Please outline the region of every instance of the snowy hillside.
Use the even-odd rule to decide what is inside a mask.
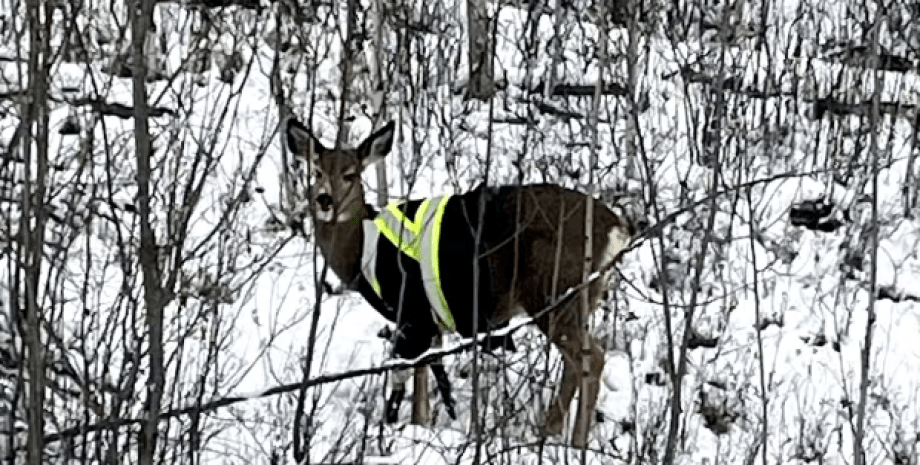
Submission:
[[[148,48],[151,155],[151,213],[162,282],[169,295],[163,318],[164,385],[158,459],[177,463],[295,463],[295,448],[306,449],[310,463],[662,463],[829,463],[920,464],[920,182],[916,5],[892,5],[881,14],[874,3],[800,1],[733,5],[643,3],[638,24],[611,13],[607,47],[598,47],[598,2],[578,0],[547,8],[535,23],[532,2],[489,3],[495,26],[497,92],[490,103],[467,99],[466,3],[446,0],[426,3],[364,2],[357,22],[364,33],[373,30],[371,3],[388,5],[382,42],[384,92],[374,92],[368,37],[349,76],[342,76],[346,2],[279,2],[256,9],[248,2],[157,3]],[[408,398],[396,426],[382,423],[387,376],[382,373],[311,385],[304,393],[305,427],[294,441],[300,381],[319,377],[379,366],[387,361],[388,343],[376,335],[387,322],[356,294],[330,295],[319,285],[323,265],[306,213],[302,172],[283,149],[278,125],[287,110],[309,125],[328,146],[334,145],[341,120],[348,122],[347,143],[355,144],[388,119],[398,122],[397,143],[386,162],[390,199],[465,192],[478,183],[554,182],[608,199],[621,193],[641,197],[654,230],[624,256],[608,302],[596,313],[591,327],[608,349],[595,427],[586,452],[569,448],[567,435],[542,438],[539,427],[562,372],[560,356],[531,325],[514,332],[517,352],[479,358],[480,391],[473,393],[470,352],[444,357],[460,415],[448,419],[432,384],[433,425],[410,425]],[[28,440],[30,328],[38,328],[45,365],[43,459],[39,463],[135,463],[146,407],[150,347],[142,252],[127,6],[120,4],[81,5],[60,3],[54,17],[73,19],[73,31],[54,23],[48,59],[48,165],[39,209],[22,200],[35,191],[42,158],[22,148],[25,99],[36,92],[28,79],[28,40],[0,27],[0,182],[2,259],[0,309],[0,458],[24,464]],[[45,224],[37,263],[23,230]],[[853,458],[861,407],[865,409],[862,463]],[[868,26],[878,15],[879,48],[873,56]],[[608,87],[595,107],[593,89],[602,71]],[[670,432],[675,385],[680,380],[680,411]],[[31,327],[25,308],[40,308],[41,323]],[[369,193],[379,186],[371,171],[363,176]],[[479,399],[482,416],[470,419],[470,404]],[[483,436],[470,436],[470,421],[480,421]],[[343,106],[342,81],[352,84]],[[446,346],[463,343],[453,334]]]

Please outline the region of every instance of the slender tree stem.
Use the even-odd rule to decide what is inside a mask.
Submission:
[[[139,0],[130,3],[132,42],[131,62],[132,66],[135,129],[134,133],[137,168],[137,199],[140,233],[139,261],[143,275],[144,301],[146,307],[145,322],[148,338],[149,371],[146,394],[146,418],[141,430],[139,461],[141,465],[154,464],[159,420],[164,382],[163,328],[163,311],[169,299],[162,285],[160,262],[160,252],[155,235],[151,210],[151,162],[152,150],[148,124],[149,117],[146,82],[148,57],[145,52],[145,42],[150,29],[154,4],[153,0]]]
[[[853,447],[855,465],[865,465],[865,429],[870,379],[873,333],[875,327],[876,313],[879,231],[878,199],[879,195],[879,157],[878,140],[880,103],[883,73],[876,69],[878,63],[879,35],[880,22],[878,13],[872,29],[871,49],[868,69],[874,70],[875,81],[869,117],[870,139],[869,143],[872,195],[871,218],[869,224],[869,251],[871,263],[868,292],[867,320],[864,341],[861,351],[861,369]]]

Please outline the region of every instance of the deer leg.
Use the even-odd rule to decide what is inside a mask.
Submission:
[[[391,392],[390,397],[387,399],[385,409],[385,419],[386,423],[391,424],[398,422],[399,407],[405,396],[405,387],[401,385],[398,389],[394,388]]]
[[[546,433],[552,435],[561,434],[569,407],[580,382],[581,354],[575,325],[569,309],[562,309],[559,314],[539,319],[538,325],[548,338],[559,350],[563,357],[564,368],[560,390],[547,409],[544,428]]]
[[[588,432],[593,422],[602,372],[605,364],[605,355],[601,345],[593,336],[586,335],[590,342],[590,349],[582,354],[582,363],[585,363],[588,371],[587,379],[582,378],[578,381],[585,387],[579,398],[579,406],[576,417],[575,426],[572,437],[572,443],[574,447],[582,448],[586,446],[588,437]],[[579,369],[583,369],[580,365]]]
[[[436,382],[437,387],[446,411],[449,417],[453,420],[457,419],[455,408],[455,401],[452,395],[450,382],[442,361],[439,360],[429,365]]]
[[[564,368],[561,388],[559,393],[552,401],[546,413],[545,428],[546,433],[552,435],[557,435],[562,433],[566,416],[570,405],[576,391],[579,381],[578,370],[568,358],[564,356]]]
[[[592,425],[602,373],[605,361],[603,348],[597,340],[574,324],[563,314],[555,324],[550,338],[563,355],[564,368],[560,391],[547,410],[545,430],[549,434],[561,434],[565,420],[576,391],[579,391],[582,384],[585,364],[587,367],[588,377],[585,381],[586,392],[581,392],[571,444],[576,447],[584,447],[587,442],[588,431]],[[580,338],[582,334],[589,339],[589,350],[583,350]]]
[[[408,381],[410,374],[414,380],[413,386],[414,390],[412,401],[412,408],[411,423],[419,425],[429,425],[431,420],[428,385],[428,375],[426,366],[418,366],[411,369],[395,370],[393,374],[393,380],[401,383],[394,383],[394,396],[399,389],[397,386],[401,386],[404,392],[404,384]],[[415,331],[410,331],[412,325],[406,325],[394,336],[390,333],[382,331],[377,335],[382,336],[389,335],[394,341],[394,353],[403,358],[412,359],[419,356],[431,347],[432,337]]]
[[[429,365],[433,376],[435,380],[437,389],[447,413],[452,420],[456,420],[455,403],[452,395],[450,382],[443,363],[443,359],[437,359]],[[440,333],[433,338],[433,346],[437,348],[443,347],[443,339]]]
[[[385,406],[385,419],[387,423],[392,424],[398,421],[400,405],[404,398],[406,390],[405,386],[411,372],[407,369],[399,369],[391,372],[390,376],[391,394],[387,400]]]

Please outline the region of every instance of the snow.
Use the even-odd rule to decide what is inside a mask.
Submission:
[[[761,398],[768,399],[766,456],[771,463],[808,463],[813,453],[826,463],[852,463],[852,430],[869,306],[868,269],[876,264],[878,286],[920,296],[920,220],[904,218],[901,191],[911,147],[908,123],[881,121],[882,156],[891,158],[879,173],[879,245],[877,265],[866,252],[855,280],[842,269],[846,246],[868,251],[870,244],[854,225],[826,234],[790,226],[788,208],[797,201],[824,197],[848,208],[856,226],[868,224],[868,205],[856,199],[872,192],[868,185],[842,188],[823,169],[832,149],[852,155],[855,145],[828,140],[829,122],[806,121],[776,98],[766,100],[765,112],[782,115],[794,137],[765,146],[752,143],[724,163],[728,174],[747,156],[752,167],[724,183],[751,183],[751,199],[720,196],[715,234],[722,239],[707,249],[693,326],[700,336],[719,338],[717,348],[691,348],[683,388],[679,463],[742,463],[758,440],[763,423]],[[229,453],[260,464],[291,442],[296,394],[261,397],[270,387],[301,381],[316,300],[314,282],[323,262],[309,238],[271,230],[267,220],[291,210],[280,203],[291,193],[284,177],[293,173],[282,159],[277,115],[266,74],[273,53],[264,40],[252,38],[242,55],[257,59],[253,72],[224,85],[213,68],[200,88],[187,81],[150,84],[158,105],[176,109],[178,97],[195,105],[187,116],[152,118],[153,131],[190,141],[187,147],[159,156],[162,179],[204,179],[202,199],[194,208],[186,250],[195,252],[182,267],[190,304],[173,303],[168,310],[168,334],[189,333],[188,340],[168,339],[167,354],[186,371],[169,373],[175,389],[172,407],[188,406],[200,393],[206,401],[235,395],[250,399],[214,413],[213,448],[203,454],[207,463],[218,463]],[[640,80],[652,106],[639,116],[645,150],[654,167],[658,207],[668,214],[686,205],[685,198],[703,203],[664,229],[664,247],[649,239],[623,257],[615,300],[595,316],[594,331],[610,345],[597,408],[606,420],[593,428],[588,463],[627,463],[642,451],[664,449],[671,393],[662,288],[651,281],[666,281],[675,341],[679,342],[709,204],[712,170],[700,163],[702,125],[710,102],[697,85],[661,78],[698,59],[709,73],[704,42],[671,43],[657,36],[649,40]],[[586,173],[567,179],[563,171],[583,167],[589,158],[587,122],[538,115],[536,133],[516,124],[495,124],[489,145],[488,105],[464,102],[451,89],[467,73],[463,64],[451,82],[439,82],[411,103],[397,89],[387,96],[399,126],[399,141],[387,161],[391,197],[424,197],[472,188],[485,176],[484,154],[491,149],[490,184],[514,181],[520,166],[527,181],[555,180],[585,187]],[[66,165],[52,180],[58,190],[50,202],[58,212],[78,211],[87,228],[71,243],[66,267],[42,273],[64,275],[59,333],[66,347],[99,347],[115,341],[106,351],[64,354],[74,366],[89,365],[91,373],[118,387],[121,367],[132,364],[140,320],[121,328],[112,321],[126,309],[124,286],[132,298],[140,298],[139,271],[115,266],[119,241],[136,242],[136,217],[124,209],[135,201],[132,121],[106,117],[94,136],[112,146],[116,165],[106,174],[104,154],[91,155],[92,175],[101,183],[110,174],[114,192],[88,194],[79,211],[69,205],[79,139],[53,135],[51,162]],[[435,399],[433,426],[381,425],[384,375],[355,378],[308,389],[307,410],[315,408],[312,461],[354,460],[360,449],[343,447],[367,434],[364,463],[471,463],[470,423],[469,353],[444,357],[461,417],[452,422]],[[539,426],[561,372],[560,357],[533,327],[514,332],[519,351],[498,361],[484,354],[483,457],[517,463],[555,462],[580,460],[580,454],[564,447],[565,437],[550,437],[544,448],[537,447]],[[871,358],[866,450],[876,463],[892,463],[895,445],[916,454],[920,395],[920,302],[876,300]],[[376,336],[385,321],[355,294],[322,297],[311,377],[386,364],[387,343]],[[313,69],[286,53],[298,74],[286,77],[294,110],[303,120],[314,103],[313,130],[330,147],[336,135],[340,91],[339,44],[319,27],[305,27],[304,49],[329,51]],[[516,38],[524,32],[521,11],[502,8],[498,64],[510,87],[497,95],[493,117],[527,116],[527,89],[546,76],[551,63],[544,53],[528,68]],[[612,168],[595,185],[609,186],[626,172],[624,107],[611,97],[598,136],[601,163]],[[596,29],[589,25],[568,28],[560,74],[570,83],[593,84],[600,73],[585,44],[596,41]],[[53,89],[104,82],[106,102],[132,105],[131,81],[102,74],[99,66],[60,64],[52,77]],[[793,57],[772,64],[796,76],[807,68],[815,96],[825,96],[842,68],[819,59],[807,65]],[[760,82],[769,60],[748,49],[736,49],[725,57],[748,83]],[[914,104],[920,88],[915,75],[884,74],[882,98]],[[708,429],[700,410],[702,391],[738,415],[723,435]],[[780,48],[794,30],[800,2],[786,2],[775,14],[784,20],[772,30]],[[227,301],[206,312],[197,291],[216,282],[234,290]],[[158,12],[175,16],[171,38],[185,35],[188,11],[177,4],[160,4]],[[767,130],[753,111],[741,114],[734,135]],[[155,206],[160,238],[166,236],[165,193],[185,185],[162,186]],[[246,188],[254,199],[226,220],[226,203]],[[372,130],[369,118],[359,117],[351,126],[348,141],[355,144]],[[190,44],[171,46],[166,62],[171,71],[181,67]],[[215,148],[215,158],[208,169],[190,164],[194,153]],[[441,112],[424,122],[410,121],[410,105]],[[562,108],[587,114],[591,99],[572,99]],[[63,104],[50,113],[52,128],[57,128],[71,111]],[[0,142],[5,148],[16,128],[5,120],[0,128]],[[667,280],[659,277],[662,250],[671,255]],[[15,82],[15,64],[0,65],[4,82]],[[625,76],[625,63],[615,63],[606,79]],[[860,128],[856,118],[839,117],[838,125]],[[867,79],[859,95],[870,98],[874,83]],[[553,23],[543,18],[540,36],[552,33]],[[140,417],[140,401],[123,414]],[[217,257],[233,252],[235,263],[222,263]],[[218,48],[234,49],[224,33]],[[465,342],[450,336],[445,350]],[[373,189],[376,176],[368,172],[364,181]],[[2,347],[14,339],[0,331]],[[207,379],[203,389],[194,384],[199,375]],[[788,75],[780,87],[792,90]],[[314,75],[317,93],[308,92]],[[218,342],[220,353],[207,355]]]

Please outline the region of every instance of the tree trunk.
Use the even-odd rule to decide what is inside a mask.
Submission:
[[[551,64],[545,78],[544,95],[544,99],[549,99],[553,94],[553,90],[557,83],[557,72],[561,59],[565,35],[562,33],[565,14],[565,10],[563,6],[563,0],[557,0],[554,9],[554,18],[553,35],[549,40],[547,44],[547,50],[551,57]],[[536,22],[535,29],[539,31],[539,15],[535,19]]]
[[[913,219],[915,214],[914,209],[917,205],[918,201],[918,177],[915,172],[915,162],[920,145],[918,141],[918,131],[920,131],[920,111],[915,116],[912,130],[910,152],[907,163],[904,182],[902,189],[902,193],[904,209],[904,216],[909,219]]]
[[[21,249],[25,303],[25,316],[24,337],[27,348],[28,396],[27,415],[28,419],[27,460],[28,464],[41,464],[43,451],[45,374],[44,347],[41,338],[41,312],[38,298],[45,236],[46,210],[44,204],[48,166],[48,109],[46,105],[48,89],[47,76],[48,67],[51,7],[40,0],[30,0],[27,6],[29,41],[28,68],[31,99],[24,101],[24,113],[25,117],[22,148],[24,162],[22,208],[20,231],[22,236]],[[33,140],[33,124],[35,128]]]
[[[133,97],[135,125],[135,146],[137,165],[137,192],[140,235],[139,261],[143,276],[143,297],[146,308],[145,323],[148,335],[149,372],[146,387],[146,417],[142,424],[139,445],[139,463],[145,465],[154,463],[159,419],[164,382],[164,362],[162,341],[163,331],[163,311],[169,299],[162,285],[159,251],[152,223],[150,186],[151,174],[151,141],[148,124],[148,108],[146,82],[148,61],[145,57],[145,47],[154,5],[153,0],[139,0],[129,4],[132,22],[132,57]]]
[[[878,279],[879,219],[878,209],[879,199],[879,180],[880,164],[879,133],[881,89],[883,84],[882,75],[877,69],[879,46],[879,32],[878,17],[876,17],[876,26],[872,29],[869,62],[870,69],[874,69],[874,86],[869,117],[869,143],[872,195],[871,218],[868,224],[860,224],[864,232],[868,229],[871,264],[869,272],[869,292],[867,307],[867,324],[863,343],[860,349],[861,361],[860,380],[853,443],[853,455],[855,465],[864,465],[868,462],[865,444],[867,413],[867,404],[869,400],[870,378],[873,344],[873,333],[875,328]]]
[[[493,52],[494,46],[490,27],[491,23],[488,13],[487,5],[484,0],[467,0],[469,47],[469,77],[467,89],[467,98],[485,101],[491,98],[495,92],[493,65]]]
[[[640,56],[639,45],[642,36],[639,30],[640,23],[636,11],[639,7],[638,1],[627,1],[628,21],[628,48],[626,56],[628,80],[627,91],[629,95],[629,116],[627,120],[626,151],[627,158],[625,179],[639,179],[639,168],[638,153],[640,149],[639,144],[639,100],[641,93],[639,89],[639,78],[642,74],[639,61]],[[606,28],[608,15],[601,6],[602,14],[600,24],[602,28]]]
[[[429,425],[431,420],[431,415],[429,397],[429,387],[427,366],[420,366],[413,369],[414,378],[413,387],[414,385],[412,411],[412,423],[419,425]]]

